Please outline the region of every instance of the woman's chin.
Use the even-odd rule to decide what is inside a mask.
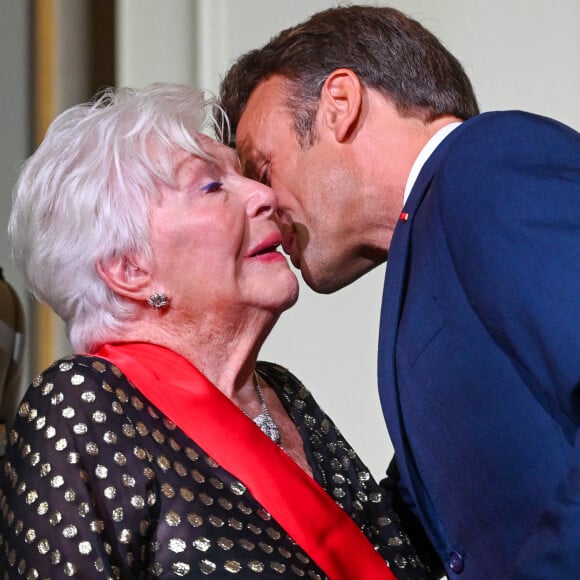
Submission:
[[[299,296],[299,284],[297,279],[295,275],[291,272],[289,272],[290,275],[288,281],[285,291],[280,293],[280,300],[278,305],[276,309],[279,314],[289,309],[296,304]]]

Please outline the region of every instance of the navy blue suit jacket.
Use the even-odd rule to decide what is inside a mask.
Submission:
[[[520,112],[484,113],[462,124],[444,140],[424,166],[413,189],[395,231],[389,253],[382,308],[379,353],[379,381],[381,400],[401,477],[400,492],[423,524],[451,579],[580,579],[580,283],[580,134],[552,120]]]

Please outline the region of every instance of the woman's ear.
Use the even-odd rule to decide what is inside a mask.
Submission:
[[[125,256],[116,256],[107,260],[99,260],[96,265],[97,273],[106,284],[110,288],[116,293],[122,296],[139,301],[146,301],[151,293],[150,285],[151,281],[151,272],[145,261]]]
[[[362,105],[362,86],[358,75],[350,69],[341,68],[331,72],[324,82],[321,92],[320,103],[320,110],[323,122],[338,142],[344,142],[354,130],[360,116]]]

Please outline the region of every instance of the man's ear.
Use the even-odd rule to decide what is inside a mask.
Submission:
[[[99,260],[96,265],[97,273],[106,284],[110,288],[116,293],[122,296],[138,301],[146,301],[151,293],[150,285],[151,281],[151,272],[145,261],[125,256],[116,256],[107,260]]]
[[[320,103],[320,110],[322,114],[322,120],[338,142],[343,142],[355,129],[361,112],[362,104],[362,86],[358,75],[350,69],[341,68],[331,72],[324,82],[321,92]]]

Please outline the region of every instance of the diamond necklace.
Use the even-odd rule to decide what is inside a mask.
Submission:
[[[254,418],[253,421],[260,429],[263,433],[269,437],[272,441],[278,445],[281,443],[281,436],[278,428],[271,416],[267,407],[260,384],[259,378],[257,373],[255,370],[253,374],[254,381],[254,385],[256,392],[262,411],[259,415]]]

